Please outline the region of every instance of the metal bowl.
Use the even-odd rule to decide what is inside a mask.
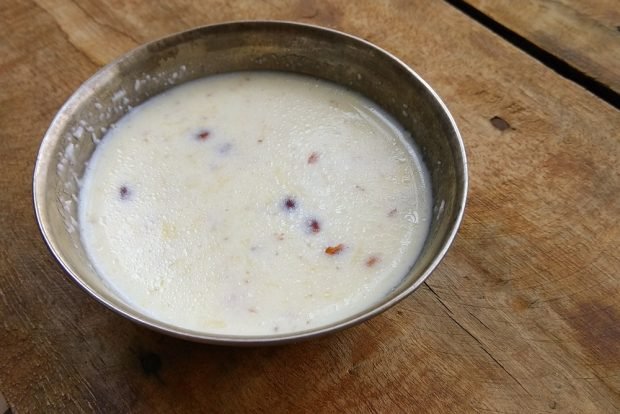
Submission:
[[[432,88],[400,60],[368,42],[340,32],[314,26],[286,22],[250,21],[207,26],[173,35],[139,47],[103,68],[81,86],[59,111],[43,139],[39,152],[33,178],[34,207],[42,235],[56,258],[73,279],[92,296],[111,309],[134,321],[167,334],[191,340],[222,344],[249,345],[288,342],[319,336],[357,324],[388,309],[418,288],[436,267],[453,241],[464,212],[467,188],[467,163],[462,141],[452,116]],[[376,102],[399,121],[411,134],[422,154],[432,182],[433,212],[429,233],[420,256],[398,286],[378,304],[362,312],[333,324],[301,332],[254,336],[221,335],[188,330],[149,317],[117,296],[98,275],[91,265],[80,240],[77,219],[77,200],[80,179],[96,144],[108,128],[134,107],[151,97],[181,83],[213,74],[244,70],[271,70],[295,72],[329,80],[359,92]]]

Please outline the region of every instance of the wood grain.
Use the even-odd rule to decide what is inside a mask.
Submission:
[[[507,0],[464,0],[468,3],[500,23],[538,46],[563,60],[580,71],[612,89],[620,94],[620,3],[616,0],[592,0],[588,1],[572,0],[522,0],[518,2]]]
[[[0,390],[15,413],[39,412],[156,413],[219,412],[504,412],[616,412],[620,411],[620,259],[618,251],[620,206],[619,112],[545,67],[443,2],[431,1],[261,1],[172,1],[146,5],[139,1],[9,0],[0,6]],[[344,30],[374,42],[401,57],[433,85],[451,109],[463,133],[469,156],[471,189],[465,220],[454,246],[425,286],[394,308],[368,322],[338,334],[296,345],[250,349],[222,348],[185,342],[142,329],[102,307],[69,281],[49,254],[38,232],[31,205],[31,172],[40,140],[56,111],[73,90],[99,67],[139,43],[194,26],[234,19],[263,19],[268,18],[310,22]]]

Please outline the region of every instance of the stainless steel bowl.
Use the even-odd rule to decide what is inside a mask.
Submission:
[[[455,236],[464,212],[467,188],[467,163],[462,141],[454,121],[444,104],[428,84],[396,57],[365,41],[343,33],[314,26],[286,22],[251,21],[229,23],[203,27],[170,36],[139,47],[103,68],[81,86],[59,111],[43,139],[37,159],[33,182],[34,205],[41,232],[55,257],[77,283],[100,302],[129,319],[162,332],[187,339],[220,344],[251,345],[294,341],[319,336],[357,324],[388,309],[418,288],[443,258]],[[398,286],[376,306],[336,323],[302,332],[257,336],[230,336],[188,330],[149,317],[118,297],[97,274],[91,265],[80,240],[77,219],[77,199],[80,179],[97,142],[109,127],[131,109],[149,98],[183,82],[218,73],[243,70],[268,70],[289,71],[321,78],[344,85],[369,97],[394,116],[410,133],[420,149],[431,176],[433,197],[433,215],[429,234],[417,261]]]

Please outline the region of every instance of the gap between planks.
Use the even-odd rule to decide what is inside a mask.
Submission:
[[[577,84],[611,105],[617,109],[620,109],[620,95],[608,86],[585,73],[559,57],[549,52],[495,20],[475,7],[462,0],[443,0],[447,3],[485,27],[511,44],[548,67],[561,76]]]

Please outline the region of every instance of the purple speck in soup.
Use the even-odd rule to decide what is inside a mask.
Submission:
[[[320,222],[316,219],[311,219],[307,221],[308,229],[311,233],[319,233],[321,229],[321,227]]]
[[[232,144],[230,143],[226,143],[219,147],[218,152],[223,155],[229,154],[232,148]]]
[[[291,211],[295,209],[297,205],[296,200],[290,197],[288,197],[284,200],[283,205],[286,210],[287,210]]]
[[[131,196],[131,192],[127,186],[126,185],[122,185],[119,190],[119,192],[121,200],[127,200]]]

